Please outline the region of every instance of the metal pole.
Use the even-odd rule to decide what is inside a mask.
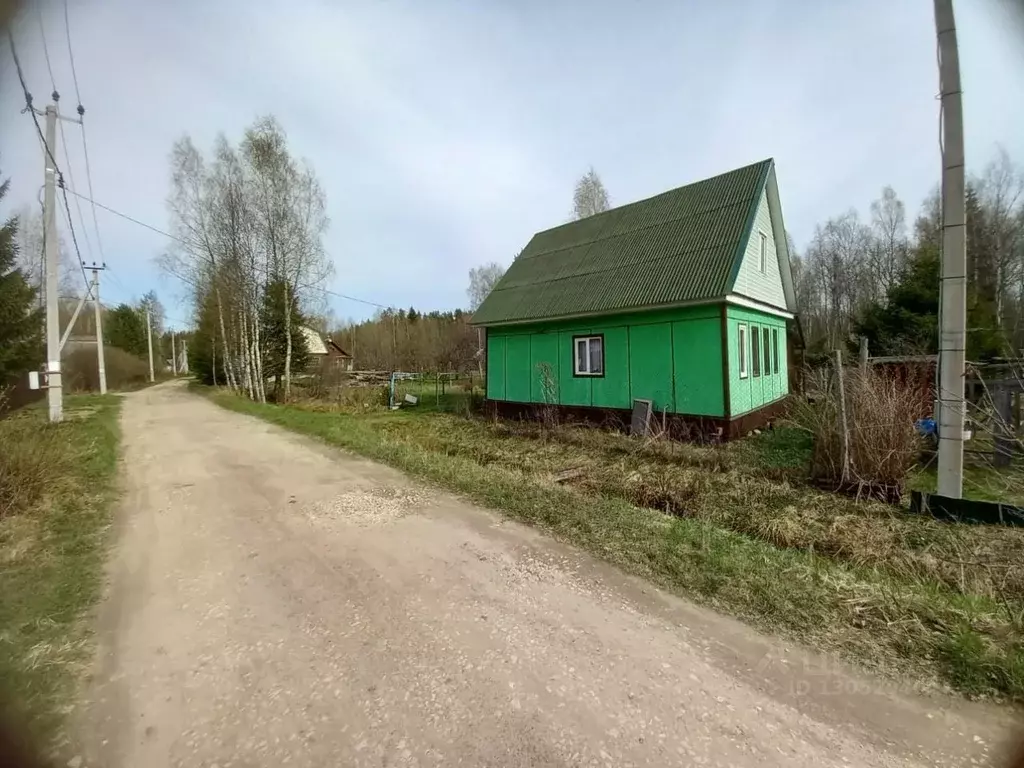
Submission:
[[[966,291],[965,188],[962,101],[957,42],[952,0],[935,0],[935,19],[939,53],[942,129],[942,239],[940,300],[938,453],[937,490],[940,495],[955,498],[962,497],[963,467],[964,396]]]
[[[175,378],[178,372],[177,367],[177,361],[175,341],[175,335],[173,331],[171,331],[172,361],[172,373]]]
[[[63,417],[58,291],[58,239],[56,221],[56,169],[53,154],[56,150],[56,132],[57,110],[55,105],[49,105],[45,109],[46,133],[44,195],[45,266],[46,332],[47,362],[47,393],[49,417],[49,422],[61,422]]]
[[[147,338],[149,361],[149,379],[151,383],[155,381],[153,358],[152,337],[150,312],[148,308],[146,310]]]
[[[98,373],[100,394],[107,394],[107,384],[105,368],[105,354],[102,324],[102,311],[100,299],[99,287],[98,268],[94,267],[92,270],[93,282],[93,295],[95,314]]]

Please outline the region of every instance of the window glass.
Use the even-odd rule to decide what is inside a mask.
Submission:
[[[771,330],[767,326],[763,330],[763,352],[764,358],[763,369],[766,375],[772,374],[771,341]]]
[[[581,337],[575,339],[575,375],[588,375],[599,376],[604,374],[603,357],[603,337],[599,336],[592,337]]]
[[[746,378],[748,374],[747,367],[747,325],[740,324],[738,327],[738,344],[739,366],[739,374],[740,378]]]
[[[603,339],[599,337],[590,339],[589,346],[590,354],[589,359],[590,363],[589,372],[593,374],[599,374],[603,373]]]
[[[576,373],[586,373],[588,361],[587,352],[587,339],[576,339]]]
[[[779,366],[778,329],[772,328],[772,345],[773,367],[773,373],[779,373]]]
[[[751,326],[751,349],[752,371],[754,377],[760,376],[761,372],[760,338],[757,326]]]

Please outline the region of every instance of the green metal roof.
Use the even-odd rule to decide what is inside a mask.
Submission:
[[[473,324],[490,325],[671,305],[723,297],[729,292],[772,163],[770,159],[535,234],[473,316]]]

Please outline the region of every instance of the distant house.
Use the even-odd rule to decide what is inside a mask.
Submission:
[[[321,370],[325,363],[335,366],[338,370],[351,371],[353,367],[353,357],[328,336],[323,336],[313,329],[306,326],[300,326],[310,358],[309,367],[311,371]]]
[[[627,415],[636,399],[651,400],[654,413],[722,429],[726,436],[739,434],[769,420],[789,391],[787,324],[796,317],[789,257],[774,162],[770,159],[535,234],[473,316],[473,323],[486,329],[486,398],[498,412],[522,412],[525,406],[545,404],[591,416],[605,410]]]

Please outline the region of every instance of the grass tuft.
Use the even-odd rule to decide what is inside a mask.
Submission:
[[[45,407],[29,407],[0,422],[0,471],[1,495],[14,489],[14,496],[5,500],[0,532],[0,684],[5,696],[4,706],[18,708],[1,714],[24,723],[33,743],[40,744],[58,738],[69,701],[73,701],[79,673],[88,661],[89,641],[87,613],[100,595],[105,542],[113,499],[119,440],[118,420],[119,397],[73,396],[65,399],[65,422],[55,425],[47,424]]]

